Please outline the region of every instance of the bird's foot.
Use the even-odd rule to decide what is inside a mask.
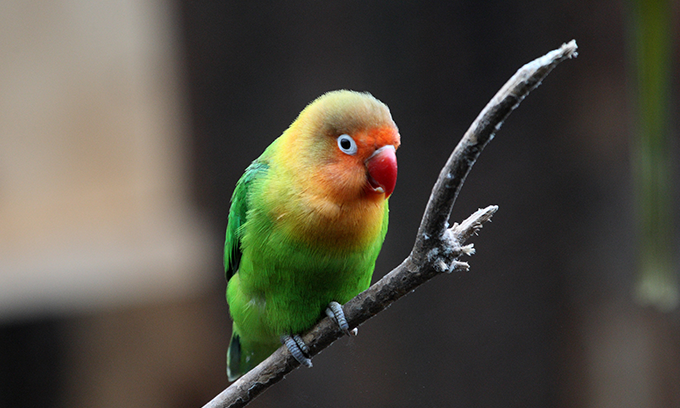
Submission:
[[[331,301],[326,309],[326,315],[337,324],[342,331],[349,336],[350,335],[354,335],[356,336],[358,332],[357,328],[350,331],[344,312],[341,305],[335,301]]]
[[[283,335],[281,339],[282,342],[287,348],[291,354],[300,364],[310,368],[312,367],[312,362],[309,356],[309,349],[302,339],[299,335],[295,334],[296,335]]]

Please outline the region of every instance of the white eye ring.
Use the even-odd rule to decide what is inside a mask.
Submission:
[[[337,137],[337,143],[340,150],[344,153],[349,155],[353,155],[357,153],[358,149],[357,145],[353,138],[347,134],[343,134]]]

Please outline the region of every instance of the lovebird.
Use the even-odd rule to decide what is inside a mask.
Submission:
[[[226,296],[234,326],[227,354],[227,372],[229,380],[233,381],[260,363],[284,343],[301,364],[311,366],[308,350],[298,335],[309,329],[327,313],[348,333],[341,305],[369,287],[377,258],[386,235],[388,223],[388,199],[395,187],[397,175],[396,151],[400,144],[400,135],[387,106],[369,94],[346,90],[326,92],[307,106],[290,126],[249,165],[233,191],[226,232],[224,261],[227,284]]]

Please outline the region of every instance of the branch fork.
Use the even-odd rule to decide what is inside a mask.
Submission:
[[[432,263],[431,267],[439,272],[451,273],[455,271],[458,272],[464,272],[469,270],[469,263],[457,260],[462,256],[472,256],[475,252],[474,244],[463,245],[472,235],[476,235],[485,222],[490,222],[491,218],[498,209],[498,206],[489,206],[478,210],[460,224],[456,223],[451,227],[446,229],[433,247],[429,249],[426,255],[427,262]],[[423,240],[426,241],[432,240],[427,234],[424,234]]]

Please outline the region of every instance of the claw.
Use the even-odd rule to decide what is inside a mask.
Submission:
[[[339,303],[335,301],[331,301],[326,309],[326,315],[337,324],[342,331],[349,336],[351,333],[345,316],[342,307]]]
[[[309,347],[307,346],[299,335],[293,335],[292,337],[296,344],[305,356],[309,356]]]
[[[281,339],[283,343],[287,348],[291,354],[300,364],[310,368],[312,367],[312,360],[308,357],[309,353],[309,348],[300,337],[298,334],[292,336],[288,335],[283,335]]]

